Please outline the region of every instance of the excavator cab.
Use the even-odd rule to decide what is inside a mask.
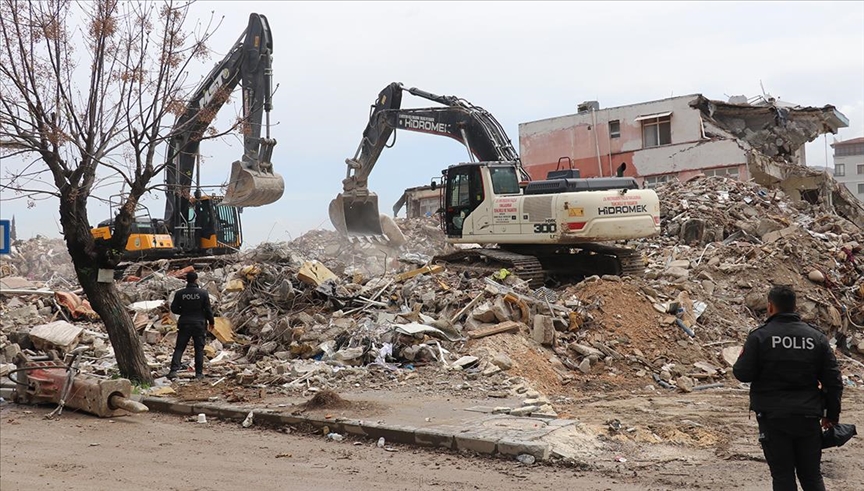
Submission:
[[[484,201],[484,191],[480,163],[453,166],[444,171],[445,182],[443,223],[445,233],[450,237],[461,237],[465,218]],[[514,181],[518,191],[518,179]]]
[[[236,252],[242,244],[241,228],[239,210],[234,206],[226,205],[215,196],[204,195],[195,200],[194,207],[189,207],[189,215],[186,228],[181,227],[174,233],[184,236],[185,240],[177,242],[185,242],[192,250],[198,250],[217,255]]]

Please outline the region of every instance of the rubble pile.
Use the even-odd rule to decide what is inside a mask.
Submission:
[[[65,242],[61,239],[50,239],[40,236],[32,239],[15,241],[11,246],[9,255],[0,255],[0,277],[22,277],[32,281],[38,281],[50,283],[54,280],[63,279],[76,282],[74,270]]]
[[[864,325],[864,231],[844,218],[825,212],[822,207],[804,202],[792,202],[781,191],[765,189],[755,184],[717,177],[698,179],[685,184],[669,183],[657,188],[664,206],[661,212],[661,240],[644,241],[639,245],[650,261],[647,278],[666,284],[684,285],[703,298],[716,298],[718,304],[744,305],[753,318],[764,312],[764,293],[771,284],[790,284],[799,292],[802,317],[831,331],[846,332],[851,327]]]
[[[662,236],[633,242],[647,262],[644,278],[592,277],[578,283],[535,289],[505,269],[494,274],[458,272],[431,263],[431,256],[449,251],[434,219],[403,219],[398,222],[408,240],[400,250],[376,244],[348,242],[334,232],[312,231],[290,242],[266,243],[240,255],[236,262],[199,271],[199,282],[210,294],[219,318],[206,349],[208,373],[226,386],[262,387],[274,391],[310,393],[327,389],[409,387],[419,392],[476,392],[492,397],[523,396],[525,406],[507,409],[513,414],[554,415],[552,405],[566,399],[575,387],[585,390],[703,390],[730,382],[732,365],[749,330],[765,316],[765,293],[773,283],[791,284],[798,290],[803,318],[823,328],[837,344],[839,357],[852,363],[847,384],[862,384],[860,361],[864,353],[864,237],[859,227],[815,205],[794,203],[781,192],[724,178],[702,178],[683,184],[668,184],[658,188],[662,204]],[[166,373],[176,337],[176,321],[168,310],[172,293],[183,286],[182,273],[162,271],[117,284],[146,343],[146,353],[156,374]],[[12,361],[8,355],[21,348],[28,327],[55,320],[62,310],[43,296],[0,296],[0,364]],[[70,319],[85,326],[80,339],[100,359],[84,369],[107,375],[113,367],[101,324]],[[28,307],[27,319],[7,315],[14,308]]]

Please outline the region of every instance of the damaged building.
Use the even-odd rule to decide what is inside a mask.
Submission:
[[[857,197],[859,201],[864,202],[864,137],[860,137],[844,141],[835,141],[831,146],[834,151],[834,176],[837,181]]]
[[[794,199],[831,208],[859,225],[863,223],[864,211],[851,193],[825,173],[807,167],[805,144],[827,133],[833,133],[848,126],[849,120],[833,106],[803,107],[768,97],[748,98],[736,95],[727,102],[708,99],[699,93],[654,101],[603,109],[595,100],[581,104],[574,114],[519,124],[520,151],[524,166],[534,179],[543,179],[549,171],[568,167],[578,170],[581,177],[612,176],[618,174],[635,177],[647,188],[675,180],[683,182],[700,175],[730,177],[744,181],[753,180],[765,186],[780,188]]]
[[[407,188],[402,195],[393,206],[393,216],[396,217],[404,206],[406,210],[406,218],[416,218],[432,216],[440,208],[440,188],[429,185]]]

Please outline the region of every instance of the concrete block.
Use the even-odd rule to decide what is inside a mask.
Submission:
[[[539,408],[536,406],[530,405],[528,406],[523,406],[523,407],[511,410],[510,415],[513,416],[529,416],[533,412],[537,411]]]
[[[244,410],[230,407],[226,407],[224,408],[219,408],[217,413],[217,417],[221,419],[228,420],[244,420],[248,413],[249,412]],[[254,416],[257,423],[258,420],[258,413]]]
[[[182,415],[188,415],[194,413],[193,407],[187,404],[177,403],[172,403],[167,406],[165,412]],[[144,404],[150,406],[149,401]]]
[[[44,350],[48,350],[54,347],[59,348],[67,352],[72,350],[79,342],[83,329],[66,321],[61,320],[32,327],[30,333],[30,337],[34,345],[39,349]]]
[[[498,297],[493,304],[492,310],[494,314],[496,319],[499,323],[508,321],[512,320],[511,318],[510,309],[508,305],[502,297]]]
[[[556,332],[554,328],[554,322],[551,316],[537,314],[534,318],[534,322],[532,330],[532,338],[538,343],[545,346],[552,346],[555,342]]]
[[[387,441],[406,444],[411,444],[415,443],[415,428],[392,425],[383,426],[383,425],[364,424],[361,427],[368,437],[375,439],[382,437]]]
[[[415,436],[415,444],[429,447],[453,449],[455,442],[455,437],[450,433],[433,429],[417,429],[414,434]]]
[[[489,455],[495,454],[497,450],[497,441],[488,438],[480,434],[467,434],[455,435],[455,443],[456,449],[462,451],[466,450]]]
[[[362,425],[361,421],[348,421],[340,422],[344,433],[351,435],[366,437],[368,436]]]
[[[279,423],[282,425],[297,425],[306,422],[306,419],[284,414],[280,414],[278,417]]]

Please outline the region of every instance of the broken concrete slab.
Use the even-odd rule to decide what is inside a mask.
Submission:
[[[556,335],[556,331],[554,327],[554,322],[552,317],[538,314],[534,316],[534,321],[532,331],[532,338],[538,343],[544,346],[553,346],[555,343]]]
[[[69,352],[76,347],[83,332],[83,328],[74,325],[63,320],[35,326],[30,331],[29,336],[36,348],[45,351],[52,349],[59,349],[65,352]]]

